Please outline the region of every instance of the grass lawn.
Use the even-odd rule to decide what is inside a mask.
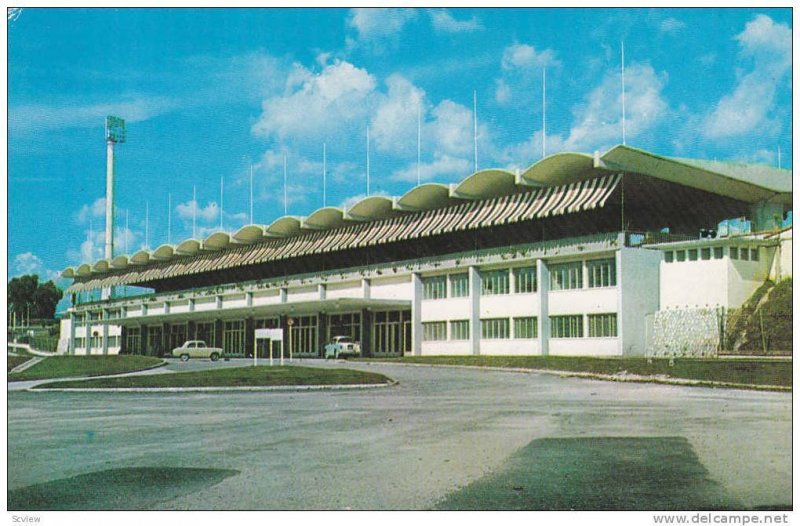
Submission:
[[[11,371],[14,368],[31,359],[33,357],[29,355],[22,356],[7,356],[7,371]]]
[[[673,378],[755,385],[792,386],[792,363],[788,361],[749,359],[723,360],[719,359],[676,359],[673,366],[669,366],[669,359],[655,359],[649,364],[645,358],[605,358],[583,357],[525,356],[432,356],[430,357],[410,357],[381,359],[384,361],[394,361],[404,363],[415,363],[543,369],[606,374],[610,375],[625,372],[642,376],[663,375]]]
[[[174,387],[238,387],[271,386],[345,385],[362,384],[382,384],[390,382],[389,378],[379,374],[354,370],[288,366],[253,366],[247,367],[226,368],[169,374],[96,379],[77,381],[55,382],[38,386],[44,388],[143,388]]]
[[[143,356],[121,356],[111,355],[109,356],[56,356],[47,358],[28,369],[19,373],[11,374],[7,377],[11,381],[19,381],[58,378],[108,375],[136,371],[151,368],[163,362],[160,358]]]

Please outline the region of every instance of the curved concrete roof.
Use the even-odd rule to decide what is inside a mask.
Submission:
[[[259,225],[251,224],[242,227],[233,235],[233,239],[239,243],[250,244],[260,241],[265,237],[265,227]]]
[[[201,241],[194,239],[186,239],[179,244],[176,248],[176,254],[181,255],[193,255],[199,252],[201,248]]]
[[[221,232],[215,232],[210,235],[206,239],[203,243],[202,248],[206,250],[220,250],[225,248],[231,243],[230,235],[225,232],[219,231]]]
[[[76,270],[76,275],[80,276],[81,277],[89,276],[91,273],[91,268],[89,264],[85,263],[79,266]]]
[[[416,187],[409,191],[397,200],[397,205],[400,209],[407,210],[426,210],[443,207],[453,203],[454,199],[450,197],[449,186],[437,183],[427,183]]]
[[[146,250],[142,249],[134,254],[130,259],[131,264],[141,265],[146,264],[150,261],[150,253]]]
[[[129,259],[127,255],[119,255],[114,258],[111,262],[111,266],[116,269],[122,269],[126,268],[129,264]]]
[[[360,221],[365,221],[382,219],[394,216],[396,213],[393,209],[393,200],[385,196],[370,196],[359,201],[354,205],[345,211],[345,218]]]
[[[593,169],[593,157],[589,155],[580,153],[563,152],[554,154],[544,158],[530,166],[520,177],[523,183],[535,186],[546,186],[566,184],[588,178],[586,172]]]
[[[617,145],[602,156],[602,161],[608,166],[630,172],[635,172],[750,203],[765,201],[776,202],[792,206],[792,172],[762,165],[748,165],[715,161],[678,159],[661,156],[645,151],[621,145]]]
[[[158,247],[151,255],[153,259],[160,260],[167,260],[171,259],[174,255],[175,247],[169,244],[165,244]]]
[[[66,267],[61,273],[61,277],[66,278],[74,278],[76,274],[74,268],[72,267]]]
[[[340,208],[334,207],[327,207],[318,209],[301,222],[301,227],[305,229],[318,230],[322,230],[334,228],[340,226],[344,223],[344,213]]]
[[[93,273],[103,273],[109,271],[109,263],[106,259],[101,259],[93,264],[91,269]]]
[[[469,176],[456,186],[451,193],[451,196],[468,199],[484,199],[513,193],[517,191],[517,188],[514,174],[506,170],[498,169],[487,169],[475,173]]]
[[[302,218],[291,216],[282,216],[271,223],[266,229],[266,233],[268,236],[279,237],[284,237],[298,234],[300,233]]]

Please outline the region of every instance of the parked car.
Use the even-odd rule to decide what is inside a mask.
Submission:
[[[360,356],[361,352],[360,343],[356,342],[349,336],[335,336],[325,345],[324,349],[325,359],[336,358],[347,356]]]
[[[182,346],[172,350],[171,355],[174,357],[179,357],[183,361],[187,361],[191,358],[207,358],[213,361],[217,361],[224,356],[224,352],[222,348],[208,347],[204,341],[198,340],[190,340],[185,342]]]

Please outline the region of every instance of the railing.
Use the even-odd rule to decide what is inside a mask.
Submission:
[[[689,241],[700,239],[700,237],[683,234],[679,234],[660,232],[643,232],[629,231],[625,233],[625,247],[634,247],[654,244],[674,242]]]

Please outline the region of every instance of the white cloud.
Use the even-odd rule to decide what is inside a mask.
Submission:
[[[539,69],[560,64],[560,63],[555,57],[555,51],[548,49],[539,52],[531,45],[515,43],[510,46],[506,47],[503,53],[501,64],[504,70],[510,70],[536,68]]]
[[[388,92],[386,96],[382,96],[371,122],[371,137],[377,150],[386,152],[407,153],[416,149],[418,112],[424,98],[424,92],[400,75],[391,75],[387,80]]]
[[[716,139],[739,136],[758,131],[774,131],[777,126],[771,117],[775,107],[777,87],[791,70],[791,31],[788,26],[776,23],[766,15],[757,15],[753,20],[747,23],[744,31],[734,38],[739,42],[742,57],[753,59],[753,68],[747,73],[740,76],[732,92],[722,97],[703,124],[702,131],[707,138]]]
[[[450,100],[444,100],[432,109],[433,120],[426,126],[435,146],[435,151],[443,155],[466,156],[473,150],[473,114],[471,110]]]
[[[315,140],[320,143],[327,138],[332,138],[342,125],[357,122],[366,124],[366,117],[374,103],[372,99],[376,88],[376,79],[365,70],[345,61],[335,61],[316,74],[300,65],[295,66],[287,81],[284,95],[272,97],[263,102],[261,115],[252,127],[252,132],[258,136],[277,139],[282,142],[298,140]]]
[[[55,105],[39,104],[10,106],[9,111],[9,133],[27,133],[77,127],[102,127],[106,115],[123,115],[126,121],[130,123],[145,121],[170,111],[175,107],[175,103],[170,99],[163,97],[138,97],[130,100],[110,103]]]
[[[528,98],[535,91],[540,91],[542,82],[542,69],[547,68],[554,68],[560,66],[560,62],[556,57],[555,51],[548,49],[538,51],[532,45],[516,43],[505,48],[501,60],[501,76],[495,80],[495,100],[503,106],[511,103],[524,104],[528,102]]]
[[[105,215],[105,211],[106,201],[105,197],[97,198],[91,205],[83,205],[76,215],[76,221],[80,224],[86,224],[92,218],[103,218]]]
[[[440,10],[433,10],[429,11],[433,27],[436,31],[450,33],[469,32],[482,29],[482,25],[475,16],[467,20],[456,20],[449,11],[445,9]]]
[[[52,270],[46,268],[44,262],[36,255],[31,252],[16,255],[10,267],[10,271],[11,277],[34,274],[39,275],[39,283],[43,283],[52,280],[58,284],[60,277],[60,272]]]
[[[203,208],[196,200],[190,200],[186,202],[178,204],[175,209],[180,219],[191,221],[196,214],[197,220],[207,222],[216,221],[219,217],[219,208],[216,202],[212,201]]]
[[[673,17],[669,17],[661,21],[659,28],[662,33],[675,33],[684,28],[687,25],[683,22]]]
[[[417,17],[416,9],[401,8],[355,8],[350,10],[346,25],[355,30],[357,35],[355,40],[348,39],[348,47],[353,47],[362,42],[368,42],[373,50],[380,51],[380,41],[391,42],[396,42],[399,34],[407,23]]]
[[[563,145],[568,151],[589,151],[606,148],[621,141],[622,120],[621,115],[621,87],[619,74],[615,72],[606,75],[600,85],[589,93],[585,102],[573,110],[575,121]],[[658,125],[667,115],[669,107],[661,94],[666,80],[666,76],[657,74],[650,65],[635,63],[626,68],[626,135],[629,140],[633,139]]]
[[[541,158],[542,146],[542,139],[543,135],[541,130],[537,130],[526,140],[519,143],[511,144],[503,147],[499,155],[499,159],[505,169],[512,171],[525,169]],[[546,139],[546,155],[566,150],[563,137],[556,135],[547,134]]]
[[[459,181],[471,173],[473,167],[471,161],[463,158],[452,157],[448,155],[443,155],[430,162],[421,164],[419,168],[419,177],[421,182],[430,181],[437,178],[441,180],[452,181]],[[413,182],[417,182],[417,165],[413,164],[401,170],[396,171],[391,175],[391,179],[396,181]]]

